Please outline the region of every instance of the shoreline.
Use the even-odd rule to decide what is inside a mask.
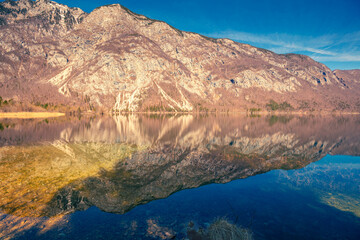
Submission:
[[[335,116],[348,115],[360,115],[360,112],[343,112],[335,111],[337,112],[323,111],[311,111],[307,112],[297,111],[254,111],[252,112],[248,111],[244,111],[210,112],[165,112],[153,112],[136,111],[132,112],[126,112],[110,113],[109,116],[128,115],[136,114],[147,115],[189,115],[196,115],[200,114],[213,115],[246,115],[250,117],[263,116],[269,116],[276,115],[280,116],[282,115],[311,116],[318,115],[327,116],[331,115]],[[54,118],[58,117],[67,116],[69,113],[53,112],[0,112],[0,119],[25,119],[48,118]],[[99,116],[104,114],[92,113],[91,115]],[[90,115],[88,113],[83,113],[82,116]]]
[[[176,115],[177,114],[190,114],[194,115],[197,114],[231,114],[250,115],[248,116],[255,115],[360,115],[360,112],[342,112],[338,111],[334,112],[328,111],[308,111],[304,112],[300,111],[252,111],[254,112],[246,111],[229,111],[223,112],[219,111],[215,112],[216,111],[192,112],[168,112],[170,111],[157,112],[133,111],[135,112],[124,112],[110,113],[110,116],[122,115],[137,114],[172,114]]]
[[[17,118],[18,119],[23,119],[42,118],[49,118],[65,116],[66,114],[67,113],[53,112],[0,112],[0,119],[6,118],[11,119]]]

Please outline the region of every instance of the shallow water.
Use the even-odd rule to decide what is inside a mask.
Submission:
[[[188,229],[206,228],[218,218],[226,218],[229,222],[251,229],[255,239],[360,239],[360,157],[360,138],[360,118],[356,116],[303,117],[287,116],[251,117],[231,115],[129,115],[86,119],[63,118],[38,120],[1,120],[3,128],[0,132],[0,239],[145,239],[186,238]]]

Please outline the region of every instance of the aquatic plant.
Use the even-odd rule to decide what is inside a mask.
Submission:
[[[224,219],[219,219],[210,225],[210,226],[208,230],[208,235],[211,240],[218,240],[222,239],[235,240],[249,240],[253,239],[252,234],[248,229],[243,228],[231,223]]]
[[[194,239],[201,240],[209,240],[207,239],[214,240],[253,240],[252,232],[249,230],[231,223],[227,220],[223,218],[222,218],[215,220],[206,230],[200,229],[196,231],[192,229],[188,231],[188,236],[190,240],[196,240]]]

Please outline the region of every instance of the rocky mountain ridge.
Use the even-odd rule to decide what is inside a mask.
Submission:
[[[2,25],[17,24],[21,23],[22,21],[27,20],[34,18],[43,18],[44,20],[48,20],[48,25],[53,26],[58,28],[52,33],[61,33],[66,31],[72,29],[74,25],[80,23],[87,14],[78,8],[70,8],[64,5],[54,2],[46,0],[40,0],[36,1],[28,0],[21,0],[17,1],[6,1],[2,3],[0,8],[2,17]]]
[[[213,39],[194,33],[181,31],[161,21],[150,19],[142,15],[137,14],[118,4],[100,7],[88,14],[77,8],[72,8],[46,0],[22,0],[0,2],[0,42],[0,95],[7,99],[14,99],[20,102],[47,103],[52,106],[63,104],[75,108],[118,112],[129,111],[245,111],[251,109],[293,110],[308,111],[322,110],[331,111],[360,111],[359,76],[353,71],[334,72],[324,65],[306,56],[293,54],[278,55],[270,51],[239,43],[226,39]],[[277,104],[275,108],[271,107],[272,100]]]

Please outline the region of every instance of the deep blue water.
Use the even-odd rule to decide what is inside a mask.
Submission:
[[[193,189],[184,190],[173,194],[167,198],[153,201],[147,204],[138,206],[123,215],[102,212],[96,206],[87,210],[74,213],[70,217],[68,226],[51,230],[42,235],[26,235],[24,239],[32,238],[83,239],[114,239],[131,238],[135,239],[154,238],[146,234],[150,222],[176,233],[176,239],[181,239],[185,237],[189,222],[193,222],[196,228],[201,227],[205,228],[213,221],[218,218],[225,218],[231,222],[253,230],[255,239],[360,239],[360,157],[342,156],[328,156],[302,169],[285,171],[286,170],[274,170],[267,173],[233,181],[225,184],[212,184]],[[331,206],[321,199],[330,194],[339,198],[339,206]]]

